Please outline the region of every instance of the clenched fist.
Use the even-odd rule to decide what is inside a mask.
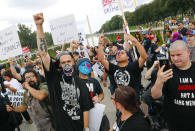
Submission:
[[[43,13],[38,13],[40,14],[33,15],[34,21],[36,25],[42,25],[44,21]]]

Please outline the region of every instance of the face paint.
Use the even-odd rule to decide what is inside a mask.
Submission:
[[[86,74],[86,75],[91,73],[92,69],[91,68],[91,64],[87,61],[85,61],[80,64],[78,70],[79,68],[79,70],[82,74]]]
[[[68,76],[72,76],[73,71],[72,66],[72,64],[67,64],[62,67],[65,75]]]

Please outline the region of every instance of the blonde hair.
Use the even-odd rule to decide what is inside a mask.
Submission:
[[[104,45],[108,45],[110,42],[110,40],[106,37],[104,37],[103,42],[104,40]]]

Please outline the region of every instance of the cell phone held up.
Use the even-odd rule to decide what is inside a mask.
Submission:
[[[161,68],[164,64],[165,66],[164,71],[166,71],[170,69],[170,63],[168,59],[160,59],[159,62]]]

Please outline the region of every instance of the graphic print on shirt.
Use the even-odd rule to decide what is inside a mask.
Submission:
[[[130,81],[130,77],[131,79],[129,72],[125,70],[123,71],[118,69],[118,70],[115,71],[114,76],[115,81],[117,85],[122,86],[128,86]]]
[[[116,122],[115,122],[113,126],[113,130],[115,131],[119,131],[119,128]]]
[[[182,106],[186,106],[190,107],[195,106],[195,86],[194,82],[192,78],[188,77],[189,78],[179,78],[179,82],[180,82],[178,86],[178,89],[177,90],[179,94],[179,97],[174,99],[174,104]]]
[[[73,120],[79,120],[80,118],[79,114],[81,110],[80,111],[80,106],[78,100],[80,96],[80,90],[77,88],[76,88],[74,84],[69,84],[65,82],[60,82],[62,90],[62,97],[61,95],[63,102],[64,100],[64,104],[63,108],[72,119]]]
[[[95,94],[93,94],[94,90],[93,83],[86,83],[87,88],[88,87],[91,97],[92,98],[93,98]]]

